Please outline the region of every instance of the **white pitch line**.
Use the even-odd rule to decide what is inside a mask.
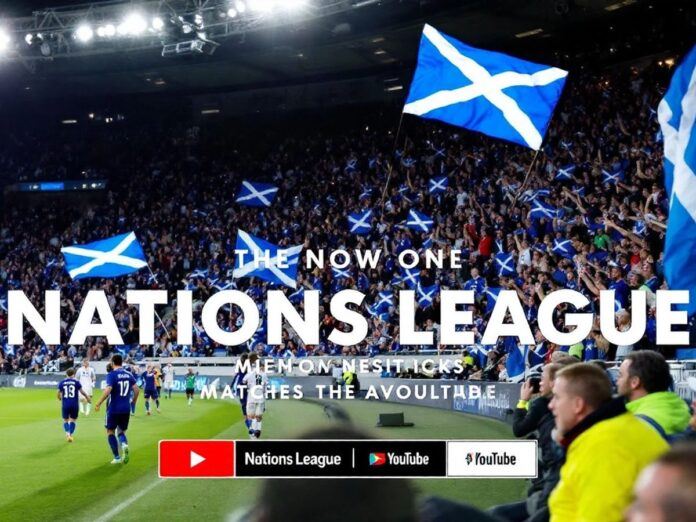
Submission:
[[[118,505],[94,521],[97,522],[107,522],[113,518],[126,508],[134,503],[159,485],[166,481],[162,479],[158,479],[154,482],[153,482]]]

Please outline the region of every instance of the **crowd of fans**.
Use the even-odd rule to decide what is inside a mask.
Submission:
[[[28,327],[23,346],[7,345],[6,314],[0,309],[0,372],[62,370],[79,358],[101,359],[118,350],[138,360],[148,356],[195,356],[232,355],[251,350],[274,357],[406,352],[398,342],[398,308],[391,307],[370,313],[380,291],[405,289],[395,257],[405,248],[463,250],[463,268],[420,270],[422,287],[475,289],[474,328],[478,340],[486,324],[489,288],[509,288],[518,292],[539,343],[533,350],[548,361],[554,351],[567,351],[581,360],[622,358],[636,349],[655,348],[654,292],[665,285],[662,275],[662,253],[668,200],[662,182],[662,147],[655,111],[671,72],[663,62],[642,69],[570,78],[542,148],[527,177],[534,153],[513,145],[449,127],[407,117],[400,130],[384,126],[384,117],[365,113],[339,131],[263,132],[232,136],[224,127],[136,127],[125,122],[79,140],[58,134],[44,139],[36,156],[27,135],[15,132],[0,149],[4,181],[67,179],[96,176],[108,179],[108,191],[98,204],[78,206],[55,202],[38,206],[6,205],[0,228],[0,306],[10,289],[21,289],[39,306],[45,289],[61,289],[63,338],[67,340],[87,289],[105,289],[126,345],[110,346],[102,339],[91,339],[83,346],[46,346]],[[306,271],[301,261],[297,285],[322,291],[321,343],[308,347],[288,328],[281,346],[266,346],[263,326],[247,345],[224,347],[210,340],[200,327],[200,307],[207,297],[222,288],[239,288],[256,298],[262,308],[265,283],[257,279],[232,279],[234,245],[238,228],[281,246],[304,244],[305,249],[383,249],[383,261],[375,270],[351,267],[351,278],[335,279],[330,269]],[[649,317],[645,336],[634,346],[611,346],[596,329],[583,344],[557,347],[543,340],[535,327],[536,310],[544,294],[563,287],[582,291],[596,305],[600,289],[615,289],[618,327],[630,327],[630,289],[648,293]],[[110,280],[92,279],[72,281],[64,269],[60,246],[85,243],[134,230],[146,252],[151,270]],[[139,346],[137,310],[125,304],[124,293],[128,288],[165,288],[173,301],[176,289],[194,289],[194,343],[190,346],[176,345],[174,306],[163,307],[155,346]],[[333,345],[325,339],[335,324],[326,304],[333,292],[352,286],[368,294],[363,312],[370,317],[370,332],[364,344],[348,348]],[[245,207],[233,202],[244,178],[279,185],[278,195],[270,208]],[[504,378],[504,360],[508,348],[502,344],[487,352],[468,346],[475,367],[491,378]],[[417,309],[416,326],[438,333],[439,297],[431,305]],[[348,213],[373,209],[372,232],[361,235],[349,232]],[[410,208],[433,218],[433,232],[420,233],[403,226]],[[512,253],[516,270],[513,277],[499,277],[492,257],[498,252]],[[220,312],[220,326],[234,329],[242,320],[235,308]],[[557,210],[548,219],[528,216],[537,200]],[[446,175],[449,185],[444,193],[430,194],[429,179]],[[573,247],[570,255],[553,252],[554,242],[569,239]],[[559,179],[558,171],[573,166],[571,178]],[[407,347],[421,351],[436,350],[437,346]],[[614,181],[604,182],[608,173],[620,173]]]

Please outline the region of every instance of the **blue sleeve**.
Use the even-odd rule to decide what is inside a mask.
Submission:
[[[80,382],[76,380],[75,382],[76,386],[76,389],[79,391],[82,387],[81,383]]]
[[[111,373],[107,374],[106,383],[108,387],[112,387],[113,388],[115,384],[114,380],[114,376],[113,372],[109,372]]]
[[[137,384],[137,382],[135,378],[132,374],[129,374],[129,380],[131,384],[131,386],[133,386]]]
[[[64,381],[62,380],[58,383],[57,388],[60,391],[62,391],[62,385]]]

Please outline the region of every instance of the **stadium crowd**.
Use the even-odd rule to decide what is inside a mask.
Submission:
[[[655,111],[671,70],[662,62],[637,70],[579,75],[570,79],[538,157],[517,146],[423,120],[405,120],[400,129],[385,126],[382,116],[360,115],[361,124],[330,133],[319,131],[234,135],[223,128],[192,127],[134,128],[125,122],[77,141],[57,134],[40,145],[44,152],[33,155],[30,136],[17,133],[4,140],[0,161],[6,181],[72,179],[97,176],[108,179],[109,187],[101,202],[83,208],[50,203],[28,207],[7,205],[0,229],[0,307],[5,307],[7,290],[21,289],[36,303],[41,303],[44,289],[62,289],[63,336],[67,340],[87,289],[104,288],[126,344],[112,347],[100,338],[81,346],[45,346],[27,327],[24,346],[7,345],[6,313],[0,310],[0,372],[59,370],[84,357],[101,360],[117,349],[138,360],[148,356],[205,356],[237,354],[251,349],[275,358],[320,355],[397,353],[407,350],[398,344],[397,308],[377,305],[380,292],[407,288],[394,259],[403,249],[463,250],[463,269],[420,270],[421,287],[475,289],[477,298],[474,316],[477,339],[485,327],[492,289],[507,288],[518,292],[532,327],[539,302],[551,290],[566,288],[581,290],[596,305],[600,289],[615,289],[618,327],[630,327],[630,289],[640,289],[648,294],[649,316],[645,337],[634,346],[611,346],[596,329],[585,342],[571,347],[547,344],[537,332],[538,345],[530,349],[547,363],[554,351],[566,351],[581,360],[620,359],[637,349],[655,348],[654,291],[666,287],[662,276],[662,249],[668,204],[662,181],[662,147]],[[195,339],[191,346],[176,346],[172,305],[159,310],[168,332],[159,324],[154,347],[137,345],[137,310],[125,304],[124,291],[130,288],[166,288],[174,300],[176,289],[193,289],[196,311],[210,294],[224,288],[242,289],[261,302],[267,284],[257,279],[232,279],[233,253],[238,228],[278,245],[304,245],[305,249],[382,249],[386,256],[375,270],[350,268],[350,278],[335,278],[330,269],[307,271],[300,262],[298,287],[323,291],[321,344],[308,347],[289,329],[281,346],[265,346],[264,326],[247,346],[219,347],[200,329],[200,313],[194,316]],[[72,281],[64,269],[60,246],[85,243],[134,230],[147,255],[150,269],[116,279]],[[325,340],[334,323],[326,305],[331,294],[350,286],[368,294],[364,308],[370,315],[370,334],[363,344],[345,349]],[[506,379],[504,361],[510,345],[502,343],[490,351],[478,346],[468,347],[475,370],[489,379]],[[280,188],[270,208],[245,207],[234,202],[243,179],[272,183]],[[415,323],[422,329],[438,331],[439,299],[436,294],[432,304],[418,308]],[[372,230],[366,234],[350,233],[347,214],[373,209]],[[411,208],[434,219],[433,231],[419,233],[403,225]],[[495,253],[512,253],[515,275],[499,276]],[[220,326],[232,329],[242,321],[233,308],[219,313]],[[429,181],[444,175],[447,179],[445,192],[431,193]],[[548,209],[545,218],[530,210],[540,206]],[[421,346],[419,351],[436,350],[438,346]]]

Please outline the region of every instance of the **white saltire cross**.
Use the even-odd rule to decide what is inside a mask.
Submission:
[[[61,252],[80,256],[90,258],[91,260],[69,272],[70,277],[74,279],[77,276],[88,273],[95,268],[110,263],[139,269],[147,266],[147,262],[144,260],[122,255],[121,255],[136,239],[135,233],[131,232],[110,251],[102,251],[90,249],[78,246],[70,246],[61,248]]]
[[[249,190],[250,193],[246,195],[238,197],[236,201],[241,202],[256,199],[260,200],[265,206],[271,206],[271,201],[265,196],[273,194],[278,191],[278,187],[273,187],[260,191],[259,191],[250,183],[246,181],[242,181],[242,185]]]
[[[405,105],[404,112],[421,116],[429,112],[458,103],[466,102],[482,96],[501,111],[505,119],[522,137],[531,148],[538,150],[542,143],[542,137],[527,114],[521,109],[515,100],[502,91],[507,88],[517,86],[540,86],[547,85],[568,75],[566,71],[552,67],[531,74],[523,74],[512,71],[506,71],[492,76],[485,68],[472,59],[462,54],[433,27],[425,24],[423,35],[432,43],[442,56],[452,63],[472,83],[463,87],[451,90],[442,90]]]

